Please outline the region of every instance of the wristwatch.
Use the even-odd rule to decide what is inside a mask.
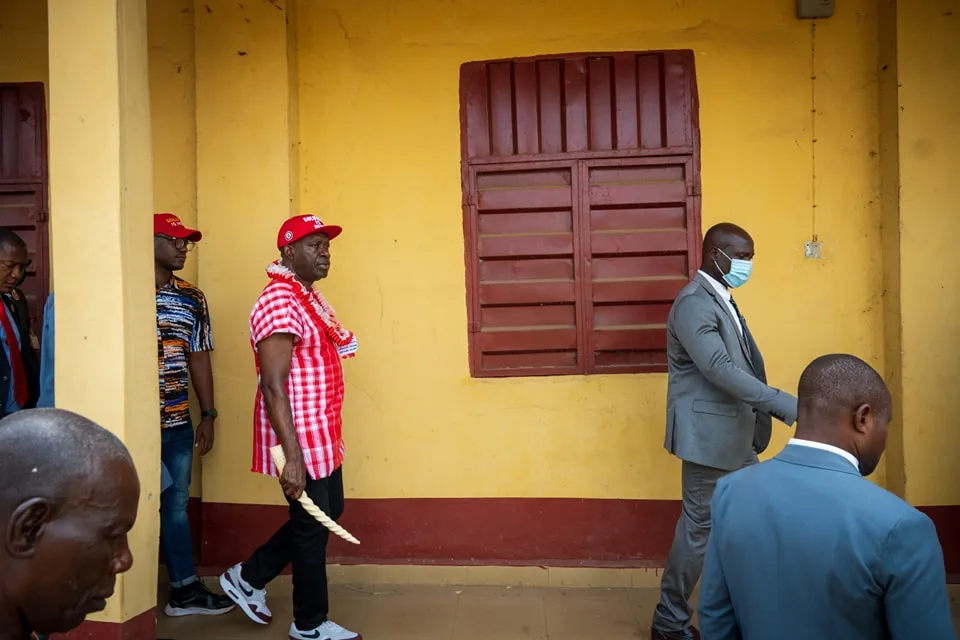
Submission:
[[[214,420],[218,419],[218,413],[216,409],[212,409],[201,412],[201,418],[205,420],[207,419]]]

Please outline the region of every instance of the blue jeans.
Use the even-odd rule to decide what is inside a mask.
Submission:
[[[193,552],[191,534],[187,511],[193,461],[194,437],[193,428],[163,429],[161,435],[161,458],[169,473],[173,484],[160,495],[160,538],[161,554],[168,571],[172,588],[178,588],[197,581],[193,559]]]

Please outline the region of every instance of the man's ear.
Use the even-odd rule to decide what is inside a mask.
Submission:
[[[870,430],[873,425],[873,408],[868,404],[862,404],[854,412],[853,422],[856,433],[865,434]]]
[[[11,557],[22,559],[30,558],[34,555],[38,543],[42,537],[45,527],[49,522],[53,512],[52,506],[46,498],[33,498],[20,504],[14,511],[8,523],[5,539],[6,548]]]

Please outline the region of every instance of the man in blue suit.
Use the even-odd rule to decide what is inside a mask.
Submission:
[[[802,640],[826,638],[849,640],[939,640],[956,638],[949,606],[942,552],[933,523],[927,516],[864,478],[875,469],[884,450],[892,411],[891,395],[879,374],[863,361],[850,355],[827,355],[812,362],[803,373],[799,382],[797,435],[776,458],[720,479],[712,504],[713,529],[708,545],[699,598],[699,629],[704,640]]]

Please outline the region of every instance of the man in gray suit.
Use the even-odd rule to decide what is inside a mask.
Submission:
[[[789,425],[796,420],[797,398],[767,385],[764,362],[757,345],[729,290],[745,284],[751,272],[755,246],[748,232],[735,225],[723,222],[708,230],[703,242],[702,269],[676,298],[667,320],[668,391],[665,449],[682,460],[682,512],[661,581],[661,599],[654,613],[651,640],[699,638],[697,630],[691,626],[692,608],[689,601],[701,572],[711,525],[710,503],[717,481],[726,474],[757,462],[757,454],[765,450],[771,437],[771,415]]]
[[[829,355],[817,359],[803,372],[799,384],[799,414],[796,435],[776,458],[720,480],[713,503],[713,523],[699,599],[699,618],[703,637],[708,640],[836,638],[846,640],[955,640],[956,635],[951,617],[942,552],[932,520],[899,498],[865,479],[876,467],[885,447],[892,410],[891,395],[879,374],[862,360],[848,355]]]

